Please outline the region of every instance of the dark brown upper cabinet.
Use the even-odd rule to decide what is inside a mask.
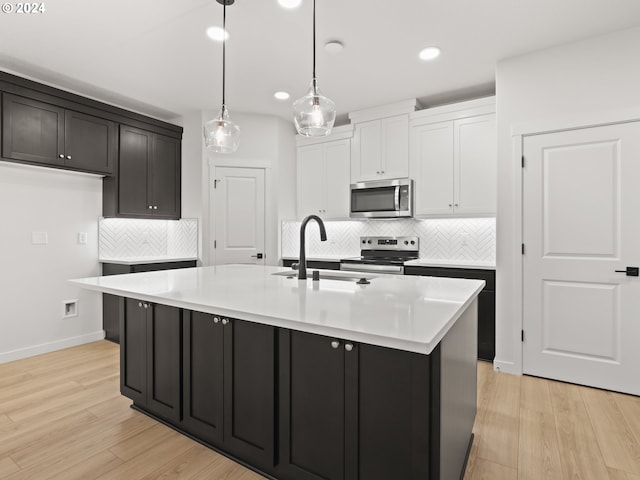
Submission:
[[[2,138],[2,158],[16,161],[107,175],[112,175],[117,154],[117,135],[116,124],[112,121],[78,112],[33,99],[11,94],[5,92],[2,96],[3,103],[2,114],[3,121]]]
[[[119,154],[117,173],[114,178],[105,179],[103,186],[103,214],[108,217],[180,219],[181,171],[181,143],[178,139],[126,125],[120,125]]]

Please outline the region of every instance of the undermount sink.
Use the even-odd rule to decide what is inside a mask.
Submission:
[[[362,279],[369,281],[378,276],[364,273],[351,272],[334,270],[317,270],[321,279],[352,281],[358,282]],[[287,270],[285,271],[272,273],[272,275],[280,276],[284,276],[292,278],[297,278],[298,274],[298,270]],[[315,269],[310,272],[316,271]]]

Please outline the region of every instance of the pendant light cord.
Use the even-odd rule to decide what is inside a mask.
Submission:
[[[317,1],[313,0],[313,79],[317,78],[316,77],[316,2]]]
[[[223,5],[223,58],[222,81],[222,104],[224,109],[225,103],[225,74],[226,52],[226,12],[226,1]]]

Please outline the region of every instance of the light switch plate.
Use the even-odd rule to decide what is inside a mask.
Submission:
[[[48,244],[48,233],[46,232],[32,232],[32,244],[37,245],[41,245]]]

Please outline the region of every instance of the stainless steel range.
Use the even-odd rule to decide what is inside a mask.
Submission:
[[[340,263],[340,270],[362,272],[404,274],[404,262],[419,258],[419,238],[416,236],[405,236],[403,237],[360,237],[361,256],[357,257],[342,259]]]

